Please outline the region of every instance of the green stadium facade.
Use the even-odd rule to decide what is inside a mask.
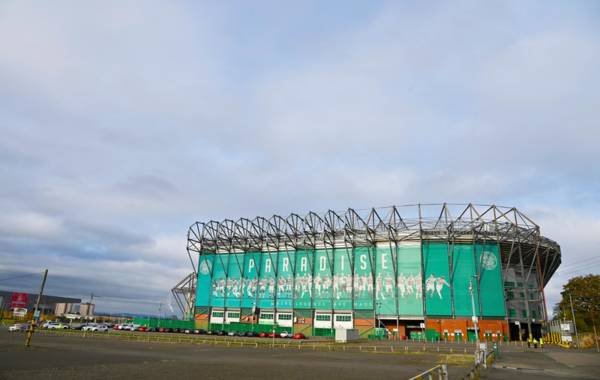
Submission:
[[[386,330],[391,336],[464,340],[475,340],[474,315],[477,320],[481,339],[496,340],[518,339],[529,334],[540,336],[547,317],[544,287],[561,262],[560,245],[540,235],[540,227],[515,208],[468,204],[418,204],[355,211],[297,214],[281,217],[213,221],[193,224],[188,231],[188,253],[195,266],[196,288],[193,312],[197,328],[232,331],[282,331],[301,332],[308,336],[331,336],[336,328],[357,328],[363,337],[374,336]]]

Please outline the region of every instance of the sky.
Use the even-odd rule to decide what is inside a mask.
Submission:
[[[45,2],[1,0],[0,5],[0,289],[37,291],[42,269],[49,268],[47,294],[88,298],[92,292],[99,311],[153,313],[175,307],[168,290],[193,269],[185,251],[187,227],[196,221],[228,219],[414,203],[468,202],[515,206],[540,225],[542,234],[561,244],[563,264],[546,288],[549,310],[559,299],[562,285],[572,276],[600,272],[600,91],[600,3],[595,1],[370,1],[218,1],[59,1]]]

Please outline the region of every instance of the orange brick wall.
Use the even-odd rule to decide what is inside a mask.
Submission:
[[[195,314],[195,327],[199,329],[206,329],[208,328],[209,320],[209,314]]]
[[[444,340],[444,330],[447,330],[449,334],[455,332],[455,330],[461,330],[463,335],[463,339],[467,340],[467,328],[472,328],[473,326],[471,319],[427,319],[426,324],[426,328],[436,330]],[[502,339],[504,335],[508,336],[509,332],[507,322],[504,320],[479,320],[478,326],[480,335],[480,339],[484,339],[484,335],[488,330],[492,333],[496,333],[499,331],[502,336],[498,338]]]

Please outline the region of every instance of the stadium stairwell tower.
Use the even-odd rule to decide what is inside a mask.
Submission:
[[[373,335],[375,327],[386,328],[390,333],[410,337],[425,335],[447,340],[475,340],[472,302],[478,319],[481,340],[518,339],[529,334],[539,336],[547,316],[544,287],[562,262],[558,243],[541,236],[539,226],[515,208],[469,204],[417,204],[340,212],[328,211],[321,215],[311,212],[303,217],[295,214],[262,218],[198,222],[189,227],[187,250],[197,275],[194,317],[198,328],[243,331],[269,331],[273,328],[313,335],[332,335],[335,328],[357,328],[363,336]]]

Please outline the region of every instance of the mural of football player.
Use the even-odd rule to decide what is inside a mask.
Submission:
[[[286,279],[282,277],[281,277],[278,279],[277,294],[281,296],[285,293],[285,287]]]
[[[275,287],[275,279],[272,277],[271,277],[268,282],[268,294],[270,298],[272,298],[274,297]]]
[[[418,300],[422,299],[422,279],[421,274],[418,274],[414,276],[415,286],[416,290],[415,295],[416,299]]]
[[[411,273],[406,279],[406,287],[407,295],[410,296],[414,293],[415,282],[414,277]]]
[[[334,275],[333,278],[333,293],[335,298],[339,299],[340,294],[339,293],[339,279],[338,275]]]
[[[382,299],[380,300],[385,300],[385,297],[382,292],[382,280],[380,272],[377,276],[376,281],[376,298],[377,300]]]
[[[318,273],[314,281],[315,287],[315,291],[317,296],[320,296],[321,294],[322,285],[323,281],[319,273]]]
[[[436,279],[434,275],[435,274],[430,274],[429,279],[428,277],[425,284],[426,286],[426,294],[432,297],[435,291],[435,287]]]
[[[352,285],[353,275],[352,277],[349,273],[347,276],[346,274],[346,284],[345,289],[348,296],[350,296],[352,293],[352,289],[353,289]]]
[[[397,280],[397,285],[400,295],[401,298],[404,298],[406,293],[406,283],[405,278],[403,272],[401,272],[400,275]]]
[[[392,277],[388,274],[387,273],[384,279],[385,291],[386,297],[392,297],[393,293],[393,281]]]
[[[216,280],[213,280],[212,283],[212,293],[214,297],[218,297],[218,285]]]
[[[444,285],[449,286],[451,286],[445,281],[445,277],[443,276],[436,278],[436,290],[438,295],[440,299],[443,299],[441,292],[442,292]]]

